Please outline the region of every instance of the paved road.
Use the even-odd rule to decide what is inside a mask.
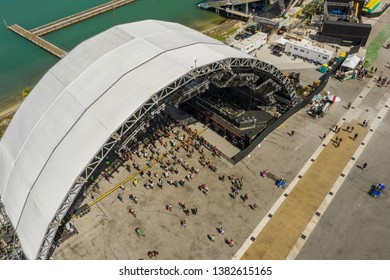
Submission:
[[[383,182],[388,186],[390,185],[389,162],[390,141],[384,141],[390,137],[390,115],[387,115],[361,155],[357,165],[367,162],[369,167],[364,171],[355,166],[347,177],[339,192],[313,232],[297,259],[379,259],[390,260],[390,243],[388,239],[390,232],[390,220],[388,215],[390,207],[390,194],[388,189],[380,198],[374,198],[366,194],[371,184]]]
[[[353,168],[342,185],[339,192],[322,218],[296,259],[390,259],[390,243],[388,239],[390,231],[390,221],[388,217],[390,205],[390,195],[388,190],[379,198],[375,199],[369,196],[367,192],[371,184],[384,183],[388,186],[390,185],[390,176],[389,172],[390,162],[389,158],[390,142],[386,140],[390,138],[390,115],[387,115],[383,120],[361,155],[357,165],[367,162],[369,166],[364,172],[357,167]],[[390,95],[390,88],[376,88],[372,90],[359,107],[361,119],[372,119],[380,107]],[[374,66],[378,68],[377,75],[382,71],[384,76],[390,77],[390,70],[385,67],[390,58],[390,51],[381,47],[378,58]],[[369,41],[370,43],[384,26],[390,22],[390,13],[388,10],[374,26]]]

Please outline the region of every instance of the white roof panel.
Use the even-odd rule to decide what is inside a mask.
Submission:
[[[209,43],[216,44],[215,40],[209,37],[205,37],[202,33],[194,33],[190,31],[186,30],[186,31],[167,32],[143,38],[146,41],[151,43],[152,45],[157,46],[162,50],[172,50],[181,46],[186,45],[196,44]],[[177,34],[180,34],[180,37],[178,38]],[[221,41],[220,43],[222,46],[223,44]]]
[[[6,130],[11,130],[15,129],[18,130],[18,134],[7,133],[3,136],[2,141],[8,148],[14,158],[17,156],[33,129],[45,113],[50,107],[64,88],[61,82],[57,79],[49,72],[48,72],[30,93],[28,98],[22,103],[18,110],[18,112],[13,118],[8,129]],[[22,127],[22,130],[18,129]]]
[[[8,148],[4,146],[4,142],[0,141],[0,194],[3,194],[7,185],[7,181],[12,170],[13,166],[13,158]]]
[[[111,51],[100,58],[85,71],[78,76],[68,87],[72,93],[85,107],[89,107],[95,101],[127,73],[133,69],[152,59],[160,53],[145,45],[143,41],[135,40],[137,41],[132,41],[116,49]]]

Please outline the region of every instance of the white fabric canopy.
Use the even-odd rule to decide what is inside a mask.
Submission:
[[[356,54],[352,54],[354,55],[350,55],[346,58],[341,66],[342,67],[351,69],[355,69],[357,65],[358,65],[361,60]]]
[[[274,43],[280,44],[284,46],[289,40],[285,39],[285,38],[281,36],[276,40],[275,39]]]
[[[26,256],[30,259],[37,258],[48,227],[66,197],[73,183],[96,153],[125,120],[156,92],[190,71],[194,66],[194,60],[200,66],[228,58],[251,58],[250,56],[227,46],[220,42],[179,24],[150,20],[114,27],[80,44],[46,73],[19,108],[0,143],[0,195],[6,211],[17,233]]]

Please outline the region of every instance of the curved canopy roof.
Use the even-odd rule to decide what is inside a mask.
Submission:
[[[188,72],[196,65],[201,66],[231,57],[242,58],[251,57],[220,42],[179,24],[150,20],[138,22],[116,26],[80,44],[46,73],[17,111],[10,125],[0,143],[0,194],[7,213],[18,235],[26,256],[30,259],[36,258],[50,223],[62,204],[75,180],[100,148],[115,130],[138,108],[157,91]]]

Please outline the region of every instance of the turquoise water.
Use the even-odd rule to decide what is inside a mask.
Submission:
[[[50,67],[58,61],[56,57],[7,29],[3,23],[3,18],[9,26],[16,23],[27,29],[30,29],[109,1],[106,0],[71,0],[61,1],[39,0],[0,0],[0,110],[20,100],[22,91],[26,87],[33,87]],[[156,19],[177,22],[199,30],[219,23],[224,20],[215,14],[197,8],[196,4],[202,0],[135,0],[135,2],[61,30],[44,36],[44,38],[67,51],[69,51],[81,42],[90,37],[118,24],[148,19]]]

